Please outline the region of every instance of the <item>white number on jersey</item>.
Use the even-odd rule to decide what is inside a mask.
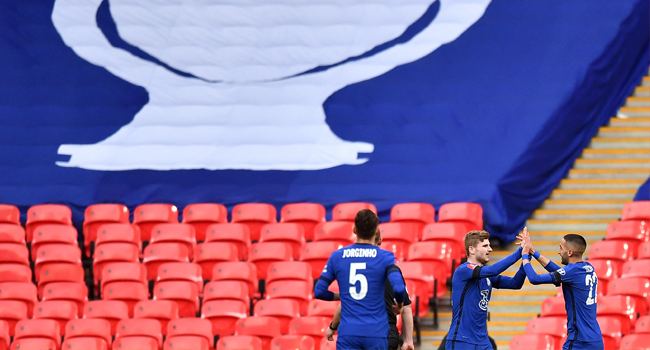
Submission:
[[[597,283],[598,279],[596,274],[595,272],[592,274],[587,274],[585,280],[586,285],[590,287],[588,298],[586,301],[587,306],[588,305],[592,305],[597,303]]]
[[[360,300],[364,298],[367,294],[368,290],[368,283],[366,277],[362,274],[356,272],[359,270],[366,270],[366,263],[351,263],[350,266],[349,282],[350,284],[349,291],[352,298],[356,300]],[[356,288],[356,283],[360,281],[360,292],[357,293]]]

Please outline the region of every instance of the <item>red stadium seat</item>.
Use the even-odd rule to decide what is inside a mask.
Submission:
[[[620,276],[622,266],[616,263],[612,263],[612,260],[601,259],[597,259],[591,260],[591,259],[586,261],[588,262],[593,266],[598,278],[598,284],[597,291],[599,295],[603,295],[607,291],[607,287],[610,281]]]
[[[21,264],[4,263],[0,263],[0,283],[5,282],[32,282],[32,271],[28,266]]]
[[[608,226],[606,240],[613,240],[625,242],[629,244],[630,253],[636,258],[639,245],[643,242],[650,240],[645,223],[642,226],[637,220],[632,220],[628,221],[621,221],[613,222]]]
[[[300,315],[307,315],[308,307],[313,295],[313,282],[303,281],[287,281],[283,280],[268,284],[266,290],[267,299],[289,299],[298,302],[300,306]]]
[[[312,269],[312,279],[318,279],[324,267],[332,252],[342,247],[341,245],[335,242],[307,242],[303,248],[301,256],[301,260],[310,264]]]
[[[147,269],[147,276],[148,280],[156,280],[159,267],[163,264],[173,262],[190,262],[190,253],[186,245],[178,243],[169,243],[166,242],[162,243],[153,243],[147,246],[144,250],[144,257],[142,261]]]
[[[449,203],[442,205],[439,209],[439,222],[456,222],[465,224],[468,230],[483,230],[483,209],[480,204],[474,203],[457,202],[455,203]]]
[[[99,249],[103,244],[112,243],[126,243],[134,245],[139,252],[142,251],[142,246],[140,228],[136,225],[120,223],[115,224],[107,224],[100,226],[97,232],[96,239],[94,242],[90,242],[90,245],[93,255],[95,250]]]
[[[540,317],[548,317],[565,316],[566,314],[565,302],[563,297],[557,296],[547,298],[542,302],[541,311]]]
[[[255,264],[257,269],[257,275],[258,279],[266,279],[269,265],[274,262],[283,261],[293,261],[293,255],[290,243],[276,242],[259,242],[251,246],[249,253],[249,261]]]
[[[429,311],[429,301],[430,297],[429,290],[433,290],[435,275],[433,265],[420,262],[405,262],[399,265],[407,285],[411,282],[415,287],[415,291],[409,288],[410,295],[413,300],[417,297],[419,297],[419,317],[425,317]],[[442,269],[438,274],[439,277],[444,276],[444,272]],[[439,291],[437,291],[439,296]]]
[[[325,241],[334,242],[343,246],[351,245],[355,242],[356,238],[355,234],[353,232],[354,223],[347,221],[332,221],[328,222],[322,222],[317,225],[314,230],[314,241],[322,242]]]
[[[625,204],[622,210],[622,216],[621,220],[650,220],[650,201],[633,201]]]
[[[311,337],[304,335],[283,335],[274,337],[271,341],[271,350],[299,349],[302,350],[314,350],[316,345],[315,341]]]
[[[204,280],[211,280],[214,269],[217,264],[225,262],[235,262],[239,260],[238,251],[237,247],[234,243],[220,242],[206,242],[196,246],[194,254],[194,263],[200,265],[202,272],[202,276]]]
[[[531,349],[546,350],[553,350],[557,349],[556,340],[551,336],[544,334],[525,334],[514,336],[510,341],[509,348],[512,350],[527,350]]]
[[[25,338],[21,339],[14,340],[11,345],[11,350],[20,350],[25,349],[54,350],[59,348],[58,343],[48,338]]]
[[[636,277],[641,277],[650,279],[650,260],[635,260],[624,263],[622,271],[621,278]],[[600,278],[600,274],[598,274],[599,280]]]
[[[605,347],[608,349],[613,348],[617,348],[622,336],[622,326],[621,322],[617,317],[613,316],[600,316],[602,317],[597,317],[597,321],[600,327],[602,335],[606,342],[613,343],[614,347]]]
[[[65,335],[65,326],[69,320],[76,319],[77,317],[77,306],[74,302],[62,300],[54,300],[50,301],[45,301],[35,304],[33,312],[33,319],[49,319],[57,321],[62,335]]]
[[[109,287],[104,289],[104,293],[101,297],[105,300],[117,300],[125,302],[127,304],[129,312],[129,317],[133,316],[134,305],[143,300],[147,300],[149,292],[148,289],[138,282],[113,282]]]
[[[622,331],[623,334],[629,334],[632,328],[633,322],[637,316],[635,301],[630,296],[617,296],[599,296],[597,299],[597,317],[608,316],[612,316],[616,317],[621,321]]]
[[[17,323],[15,332],[14,341],[18,340],[34,338],[44,338],[55,342],[57,349],[61,341],[61,332],[59,324],[57,321],[48,319],[31,319],[29,320],[22,320]],[[32,349],[34,348],[20,347],[26,349]]]
[[[325,334],[326,330],[329,326],[331,319],[325,317],[315,316],[296,317],[290,322],[289,329],[289,335],[305,335],[311,337],[316,345],[316,350],[320,350],[320,343],[321,339]]]
[[[54,282],[48,284],[43,290],[41,298],[42,301],[64,301],[74,303],[77,309],[78,317],[83,317],[83,310],[84,306],[88,300],[88,292],[87,287],[84,283],[74,282]]]
[[[108,350],[108,344],[103,340],[98,338],[92,337],[78,337],[70,339],[66,338],[62,345],[62,349],[71,350]]]
[[[95,285],[99,280],[103,280],[102,272],[104,267],[108,264],[120,262],[139,263],[139,257],[140,253],[134,245],[126,243],[107,243],[98,246],[93,255],[93,272]]]
[[[167,263],[160,265],[156,282],[179,281],[190,282],[196,286],[196,290],[199,296],[203,289],[204,284],[203,282],[201,266],[194,263]]]
[[[175,205],[169,204],[164,204],[156,203],[154,204],[144,204],[136,207],[133,213],[134,222],[133,223],[139,226],[141,233],[141,238],[143,242],[148,242],[150,239],[153,226],[164,223],[178,223],[178,211]]]
[[[0,223],[0,243],[10,243],[25,244],[25,232],[24,228],[16,224]]]
[[[226,208],[223,204],[207,203],[197,203],[193,204],[189,204],[184,208],[182,222],[190,225],[195,228],[196,236],[196,241],[201,242],[206,241],[206,233],[209,226],[213,224],[226,223],[228,213]]]
[[[9,335],[13,337],[15,329],[15,324],[19,321],[28,318],[28,308],[26,304],[22,301],[10,300],[0,300],[0,320],[8,325]]]
[[[66,341],[77,338],[95,338],[104,341],[109,347],[112,343],[111,326],[109,321],[101,319],[73,319],[68,322],[65,327],[65,335]]]
[[[49,264],[40,270],[40,274],[38,278],[39,282],[38,287],[38,293],[39,297],[43,298],[43,291],[50,283],[65,282],[72,282],[84,284],[85,282],[85,275],[83,267],[79,265],[69,264],[63,263],[59,264],[53,263],[54,264]]]
[[[650,316],[642,316],[637,319],[637,320],[635,324],[634,333],[639,333],[650,334]]]
[[[341,302],[327,301],[315,299],[310,301],[308,308],[307,316],[316,316],[333,317],[337,308]]]
[[[407,223],[393,222],[379,224],[379,228],[382,241],[381,248],[393,252],[396,258],[400,261],[406,260],[409,247],[412,243],[417,242],[421,234],[416,227]]]
[[[186,349],[199,350],[210,350],[210,344],[205,338],[197,336],[178,336],[173,338],[166,340],[164,346],[164,350]]]
[[[354,223],[355,218],[357,214],[360,210],[367,209],[372,211],[377,215],[377,211],[376,206],[370,203],[360,202],[349,202],[347,203],[342,203],[335,205],[332,211],[332,221],[346,221]]]
[[[608,296],[623,295],[630,296],[635,300],[637,313],[638,311],[641,315],[645,315],[649,313],[650,297],[650,278],[631,277],[629,278],[622,278],[614,280],[609,284],[607,294]]]
[[[112,350],[159,350],[157,341],[149,337],[128,337],[117,340],[113,343]]]
[[[158,243],[173,243],[184,244],[190,254],[189,259],[193,260],[194,249],[196,246],[196,238],[195,229],[191,225],[179,223],[168,223],[164,224],[160,224],[153,226],[151,233],[150,242],[151,244]]]
[[[214,336],[212,332],[212,325],[208,320],[200,318],[181,318],[179,319],[174,319],[169,322],[167,328],[167,340],[180,336],[196,336],[204,338],[212,346],[214,342]]]
[[[336,350],[337,336],[338,335],[334,335],[332,341],[328,341],[326,337],[324,337],[321,339],[320,346],[320,350]]]
[[[638,259],[650,259],[650,242],[644,242],[639,245],[637,255]]]
[[[42,245],[38,250],[35,257],[33,255],[34,265],[34,271],[37,282],[40,282],[39,278],[41,269],[47,268],[47,265],[65,263],[81,266],[81,252],[78,246],[65,244],[48,244],[46,245]]]
[[[221,224],[214,224],[207,227],[205,242],[215,242],[232,243],[236,245],[238,250],[239,260],[245,261],[248,260],[248,252],[251,244],[248,226],[243,224],[231,223],[225,223]]]
[[[27,248],[24,244],[8,243],[0,243],[0,263],[22,264],[23,265],[29,266],[29,252]]]
[[[567,335],[566,316],[564,317],[548,317],[536,318],[528,321],[526,328],[526,334],[546,334],[552,336],[555,340],[557,345],[563,344],[565,339]]]
[[[283,261],[281,262],[275,262],[270,264],[267,273],[266,283],[270,284],[276,281],[287,280],[292,280],[305,281],[311,283],[313,283],[311,266],[308,263],[299,261]]]
[[[281,328],[280,322],[276,319],[272,317],[258,316],[252,316],[241,319],[236,323],[235,328],[236,332],[235,335],[250,335],[259,337],[262,341],[263,349],[266,349],[270,348],[270,343],[272,338],[280,334]]]
[[[418,239],[421,239],[424,226],[434,222],[435,210],[431,204],[423,203],[404,203],[400,204],[396,204],[391,210],[391,222],[401,222],[413,226],[418,233]]]
[[[460,258],[457,252],[453,252],[453,246],[447,243],[434,241],[430,241],[426,242],[418,242],[410,245],[408,255],[408,261],[413,262],[421,262],[431,264],[433,265],[436,272],[441,270],[445,272],[445,276],[437,279],[438,292],[445,291],[446,293],[446,279],[451,277],[453,271],[455,271],[456,267],[459,263]]]
[[[167,327],[168,323],[173,319],[177,319],[179,316],[179,310],[178,306],[174,301],[166,300],[147,300],[137,303],[135,307],[133,318],[138,319],[146,318],[158,320],[161,326],[162,335],[166,335]]]
[[[240,350],[244,349],[251,350],[260,350],[264,349],[262,341],[259,337],[255,336],[250,336],[243,335],[239,336],[227,336],[219,339],[217,348],[220,350]]]
[[[153,300],[168,300],[176,302],[178,306],[178,311],[179,317],[195,317],[200,307],[199,295],[199,290],[194,282],[182,281],[164,281],[155,283],[153,294]]]
[[[246,313],[250,313],[249,306],[251,300],[247,283],[242,281],[228,280],[221,281],[213,281],[205,285],[203,293],[203,303],[214,300],[230,300],[243,302],[246,306]]]
[[[250,239],[253,241],[258,241],[260,236],[260,229],[265,224],[277,222],[277,211],[273,205],[261,203],[246,203],[235,205],[232,211],[232,223],[241,223],[247,225],[249,229]]]
[[[631,334],[624,336],[621,340],[620,346],[619,350],[650,350],[650,343],[648,340],[648,334]]]
[[[229,300],[214,300],[203,303],[201,311],[201,317],[211,322],[213,335],[225,336],[234,334],[236,330],[235,326],[238,321],[247,317],[247,306],[244,302]],[[278,327],[278,335],[279,333],[279,325]]]
[[[263,299],[256,303],[254,311],[254,316],[266,316],[273,317],[279,320],[281,325],[281,334],[288,334],[289,322],[294,318],[300,316],[300,306],[297,301],[289,299]]]
[[[5,282],[0,284],[0,300],[10,300],[22,302],[26,305],[28,317],[31,318],[34,305],[37,301],[37,288],[32,282]]]
[[[100,295],[104,295],[104,290],[108,287],[117,282],[140,282],[144,287],[148,287],[147,276],[146,269],[144,265],[138,262],[113,262],[104,264],[103,269],[101,274],[102,278],[100,282],[99,288],[101,291]]]
[[[137,319],[125,319],[120,321],[117,326],[117,331],[115,337],[115,343],[122,339],[132,337],[148,337],[156,341],[159,349],[163,344],[163,334],[160,322],[155,319],[143,318]]]
[[[426,225],[423,230],[422,241],[439,241],[454,244],[456,250],[460,252],[460,258],[466,258],[466,254],[464,244],[464,238],[468,231],[463,223],[451,222],[439,222]]]
[[[33,233],[37,227],[46,224],[59,224],[72,226],[72,214],[70,208],[64,205],[54,204],[45,204],[41,205],[37,205],[33,206],[28,209],[26,225],[26,242],[32,242]]]
[[[120,320],[129,318],[129,312],[127,304],[121,301],[115,300],[96,300],[90,301],[84,306],[84,319],[102,319],[108,321],[111,326],[111,334],[115,336],[117,324]]]
[[[295,223],[301,225],[304,230],[304,239],[310,241],[314,239],[314,229],[317,224],[324,222],[326,213],[325,208],[323,205],[316,203],[291,203],[283,206],[281,210],[281,222],[285,223]]]
[[[259,243],[276,242],[286,243],[290,245],[293,253],[293,260],[299,260],[302,248],[305,243],[305,238],[304,229],[301,225],[294,223],[275,223],[261,226]]]
[[[20,211],[16,206],[8,204],[0,204],[0,223],[7,224],[20,225]]]
[[[622,267],[625,262],[632,260],[632,255],[630,250],[630,246],[628,243],[620,241],[610,241],[606,240],[604,241],[600,241],[593,243],[589,250],[589,261],[598,260],[611,260],[613,265],[614,264],[618,265],[617,269],[622,272]]]
[[[247,262],[223,262],[215,265],[212,275],[211,281],[226,281],[224,280],[241,281],[247,283],[250,298],[253,298],[254,294],[258,289],[257,268],[253,263]]]
[[[90,250],[91,242],[95,242],[97,238],[97,233],[101,225],[114,223],[129,224],[129,211],[127,207],[121,204],[95,204],[87,207],[85,211],[83,227],[84,245],[86,252],[86,256],[90,256]]]

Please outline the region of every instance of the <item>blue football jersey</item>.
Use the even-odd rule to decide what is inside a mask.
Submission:
[[[337,280],[339,285],[341,304],[341,320],[338,329],[339,336],[389,337],[389,324],[384,296],[386,287],[386,282],[388,278],[395,289],[395,284],[400,284],[401,295],[398,300],[403,299],[404,286],[401,274],[395,264],[395,257],[393,253],[379,248],[373,245],[355,243],[355,244],[342,248],[332,253],[321,275],[320,279],[324,281],[329,285],[333,280]]]

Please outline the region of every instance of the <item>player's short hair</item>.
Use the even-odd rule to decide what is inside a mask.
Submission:
[[[575,234],[568,234],[563,237],[565,241],[569,247],[568,248],[574,251],[574,254],[581,256],[586,250],[587,244],[585,239],[581,235]]]
[[[465,241],[465,245],[466,255],[469,256],[469,248],[471,247],[475,247],[481,242],[487,239],[489,239],[490,236],[488,232],[484,230],[472,230],[467,233],[464,240]]]
[[[376,214],[372,211],[367,209],[363,209],[358,212],[355,218],[355,225],[357,236],[363,239],[371,239],[375,234],[378,226],[379,220]]]

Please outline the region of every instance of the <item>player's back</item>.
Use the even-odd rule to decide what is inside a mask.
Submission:
[[[600,327],[597,321],[597,297],[598,279],[596,274],[592,265],[585,261],[571,264],[556,271],[561,275],[562,285],[567,314],[567,341],[579,341],[583,342],[600,341],[602,338]]]
[[[384,298],[387,268],[394,265],[395,259],[393,253],[380,249],[374,245],[357,243],[340,249],[333,253],[326,268],[332,268],[338,282],[340,291],[340,297],[342,301],[341,322],[338,331],[340,336],[354,336],[387,337],[389,332],[388,318]]]

